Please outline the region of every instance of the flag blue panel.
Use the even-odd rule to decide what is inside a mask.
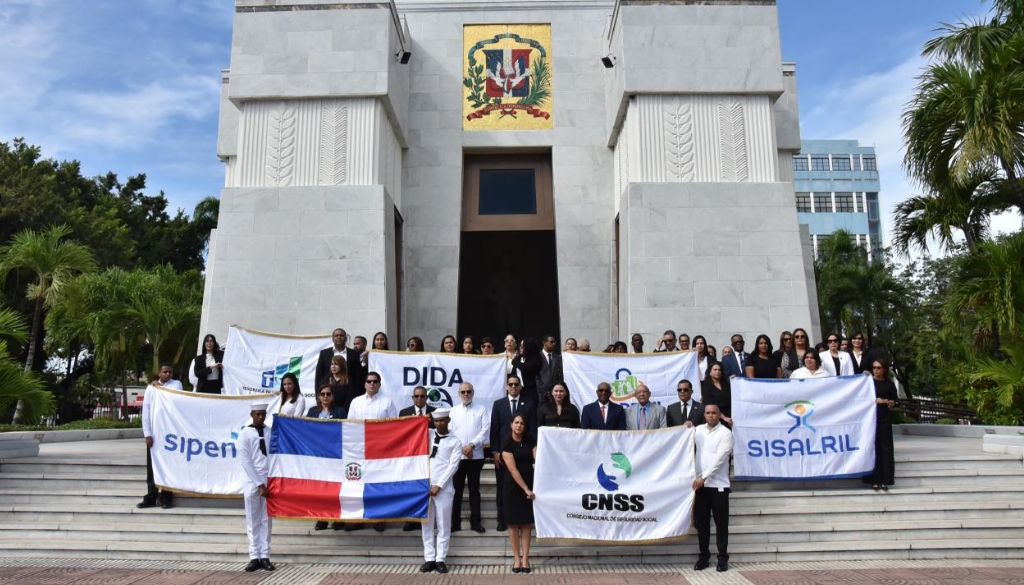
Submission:
[[[340,421],[324,422],[311,421],[275,416],[269,449],[269,453],[298,455],[336,459],[342,459],[342,437]]]
[[[427,518],[430,485],[428,479],[408,481],[364,484],[363,493],[364,518],[369,519],[422,518]]]

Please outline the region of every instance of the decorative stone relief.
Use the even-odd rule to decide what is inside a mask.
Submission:
[[[348,107],[333,101],[326,101],[322,104],[321,113],[319,167],[319,185],[340,185],[346,183],[347,171],[348,121]]]
[[[292,183],[295,158],[296,124],[296,117],[294,109],[285,102],[270,113],[269,118],[265,168],[267,184],[277,186],[287,186]]]
[[[692,181],[694,177],[694,152],[693,123],[690,99],[677,97],[664,102],[663,118],[664,122],[665,152],[666,171],[671,178],[678,181]]]
[[[743,104],[737,100],[718,104],[719,139],[721,155],[721,178],[723,182],[743,182],[748,179],[747,144],[745,134],[744,111]]]

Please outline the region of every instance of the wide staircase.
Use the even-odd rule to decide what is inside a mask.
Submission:
[[[1020,457],[982,453],[979,440],[930,437],[897,437],[897,487],[879,494],[852,480],[809,483],[736,483],[731,501],[730,550],[734,562],[810,560],[1024,558],[1024,467]],[[145,469],[141,440],[77,443],[78,452],[44,445],[39,457],[0,460],[0,555],[8,557],[237,561],[247,558],[241,500],[179,498],[173,510],[135,508],[145,490]],[[273,559],[279,562],[316,563],[405,564],[419,562],[422,551],[419,532],[406,532],[393,523],[381,534],[368,527],[359,531],[314,531],[312,522],[275,520],[273,528]],[[696,553],[696,536],[682,543],[650,546],[534,545],[533,564],[634,563],[655,564],[691,562]],[[494,471],[488,466],[482,476],[486,535],[468,531],[468,497],[464,504],[464,530],[453,535],[449,563],[460,565],[503,565],[510,557],[507,534],[495,531]]]

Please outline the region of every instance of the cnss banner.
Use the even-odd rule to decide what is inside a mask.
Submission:
[[[279,417],[274,426],[269,447],[268,510],[271,517],[356,520],[421,519],[427,516],[429,493],[429,461],[427,421],[422,416],[383,421],[357,421],[321,420]]]
[[[620,432],[541,427],[539,432],[534,484],[534,513],[538,538],[570,539],[599,542],[646,542],[685,537],[691,525],[694,495],[692,484],[695,478],[694,449],[694,428],[679,427],[650,431],[627,431]]]
[[[612,386],[612,401],[624,405],[635,403],[635,392],[639,383],[644,382],[651,390],[651,401],[667,406],[678,400],[676,388],[680,380],[687,379],[693,384],[695,400],[700,400],[700,385],[695,351],[648,354],[617,354],[578,352],[563,352],[563,371],[573,402],[578,406],[595,401],[598,383],[607,382]]]
[[[241,430],[250,423],[250,407],[259,397],[249,396],[234,397],[189,393],[149,385],[143,398],[150,417],[151,432],[154,442],[151,452],[154,480],[158,486],[174,490],[210,495],[241,495],[244,475],[239,462],[236,441]]]
[[[236,326],[230,326],[224,356],[224,394],[256,394],[273,393],[279,391],[281,378],[285,373],[293,373],[299,378],[301,391],[308,399],[316,396],[315,373],[319,351],[333,345],[330,336],[287,336],[255,331]]]
[[[734,456],[736,479],[820,479],[862,476],[873,471],[876,418],[875,395],[872,379],[867,375],[799,380],[766,380],[734,379],[732,385],[732,410],[735,445]]]
[[[380,373],[382,379],[381,392],[392,400],[399,409],[411,404],[412,389],[422,385],[428,390],[428,405],[448,408],[459,403],[458,388],[463,381],[473,384],[475,392],[473,400],[488,407],[496,400],[505,395],[505,362],[503,356],[487,356],[415,352],[370,351],[368,362],[369,370]]]

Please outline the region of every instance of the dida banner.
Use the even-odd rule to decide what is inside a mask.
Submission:
[[[876,421],[875,393],[871,377],[863,375],[797,380],[734,379],[732,383],[732,409],[734,441],[734,462],[736,479],[819,479],[861,477],[873,471],[875,461],[874,448]]]
[[[495,400],[505,396],[505,355],[476,355],[414,352],[370,351],[368,362],[368,369],[381,375],[381,393],[390,398],[399,409],[410,406],[412,391],[417,385],[427,388],[429,405],[438,408],[449,408],[460,403],[458,389],[463,382],[472,383],[475,393],[474,400],[489,409]]]

